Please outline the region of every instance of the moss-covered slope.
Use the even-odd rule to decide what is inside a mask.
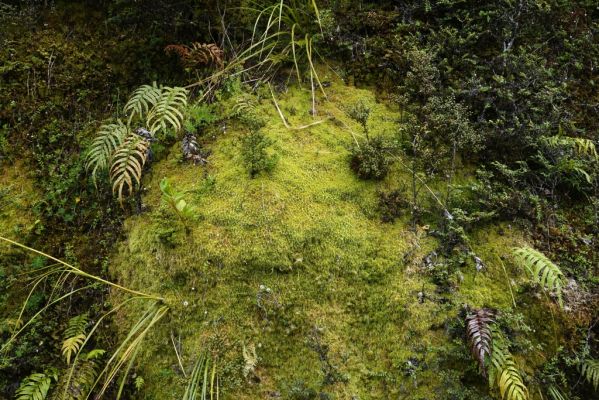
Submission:
[[[207,348],[217,354],[225,399],[292,398],[299,393],[323,393],[339,399],[401,398],[418,399],[444,398],[457,385],[464,364],[475,373],[465,348],[451,343],[448,323],[457,316],[464,304],[506,308],[512,305],[506,274],[497,257],[522,239],[508,228],[481,232],[473,243],[487,264],[487,270],[477,274],[473,268],[462,270],[459,290],[448,297],[437,293],[429,277],[419,267],[422,257],[436,246],[423,227],[414,234],[407,219],[382,224],[377,209],[379,191],[395,188],[408,177],[398,164],[386,180],[376,183],[358,180],[349,168],[349,147],[361,128],[344,113],[346,107],[361,98],[373,105],[369,134],[393,137],[397,128],[398,112],[376,101],[372,92],[334,83],[327,91],[329,99],[318,104],[318,118],[332,118],[327,122],[302,130],[286,129],[268,98],[258,106],[258,112],[268,120],[263,132],[276,143],[269,149],[280,157],[274,171],[251,178],[244,167],[240,149],[241,137],[248,133],[240,124],[222,123],[205,135],[205,145],[211,152],[207,168],[182,163],[178,145],[172,148],[167,158],[153,165],[146,178],[141,214],[126,220],[126,235],[111,261],[111,270],[124,285],[162,295],[172,310],[167,321],[162,321],[142,351],[136,371],[147,383],[139,398],[176,399],[186,384],[172,344],[180,345],[181,360],[188,373],[201,350]],[[198,211],[199,219],[190,223],[189,233],[162,200],[158,182],[165,176]],[[292,126],[311,123],[309,91],[294,89],[277,97]],[[254,348],[257,358],[255,369],[243,367]],[[119,315],[124,330],[134,311]],[[471,380],[481,382],[481,399],[487,388],[476,375]],[[517,271],[508,271],[512,279],[518,279]],[[457,348],[461,357],[447,354]]]

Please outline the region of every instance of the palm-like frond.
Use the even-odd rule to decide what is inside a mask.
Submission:
[[[589,359],[581,362],[581,373],[584,378],[592,385],[596,391],[599,387],[599,360]]]
[[[467,334],[470,345],[470,349],[472,354],[477,361],[480,369],[485,375],[486,373],[485,358],[491,356],[492,343],[492,334],[491,325],[494,321],[494,313],[488,309],[483,308],[476,311],[466,317],[467,323]]]
[[[493,343],[490,360],[491,364],[489,375],[489,382],[492,387],[498,386],[502,400],[526,400],[529,398],[527,389],[523,382],[521,375],[505,341],[499,331],[493,329]]]
[[[143,167],[146,161],[149,145],[149,141],[137,136],[133,135],[128,137],[122,145],[115,151],[110,172],[110,177],[113,183],[113,193],[118,193],[118,199],[122,206],[124,195],[125,186],[129,194],[133,192],[136,186],[140,185]]]
[[[129,124],[136,117],[143,120],[143,115],[147,114],[150,110],[160,99],[163,89],[157,86],[155,81],[152,85],[143,85],[135,90],[124,107],[124,112],[129,115]]]
[[[15,394],[15,400],[44,400],[46,397],[50,388],[52,380],[57,380],[56,372],[53,371],[49,373],[34,373],[26,377],[21,383]]]
[[[160,95],[155,105],[149,112],[147,118],[147,123],[150,131],[157,133],[161,130],[166,130],[169,126],[178,131],[181,129],[183,119],[184,119],[183,111],[187,105],[187,89],[180,87],[163,87]]]
[[[72,355],[77,353],[86,339],[85,330],[88,320],[87,314],[81,314],[70,319],[67,327],[64,333],[64,340],[62,346],[62,353],[66,360],[66,364],[70,364]]]
[[[119,120],[113,124],[106,124],[101,126],[96,137],[93,141],[86,155],[86,169],[91,172],[95,184],[96,181],[96,174],[100,171],[108,169],[110,161],[114,151],[119,147],[130,133],[129,128]]]
[[[530,273],[535,281],[546,289],[554,291],[557,295],[559,304],[563,307],[562,296],[562,289],[564,282],[564,276],[559,267],[550,260],[542,253],[530,247],[523,247],[521,248],[515,248],[513,252],[516,258]]]
[[[186,388],[183,398],[183,400],[219,400],[219,390],[218,379],[216,376],[216,365],[207,354],[202,353],[198,359],[191,374],[190,380]]]

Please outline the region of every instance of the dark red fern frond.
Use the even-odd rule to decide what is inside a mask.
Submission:
[[[481,372],[486,375],[485,358],[487,356],[491,357],[492,345],[492,336],[491,325],[494,321],[494,311],[484,308],[474,311],[466,317],[466,329],[471,352],[473,356],[477,361]]]

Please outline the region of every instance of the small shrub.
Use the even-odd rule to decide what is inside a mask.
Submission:
[[[379,207],[381,215],[381,220],[384,222],[393,222],[396,218],[400,217],[403,211],[409,206],[409,202],[406,197],[402,190],[397,189],[389,192],[381,192],[379,195]]]
[[[187,109],[187,117],[184,123],[184,128],[186,132],[195,133],[201,133],[200,131],[202,128],[215,122],[218,120],[218,116],[214,112],[214,107],[210,105],[205,104],[196,104],[192,106]]]
[[[170,207],[176,214],[187,230],[189,230],[188,222],[197,218],[197,213],[194,207],[187,203],[183,196],[184,193],[177,191],[169,182],[167,178],[163,178],[160,183],[160,188],[162,192],[162,199],[164,203],[169,205]]]
[[[367,124],[371,113],[371,107],[363,100],[361,100],[356,103],[348,108],[346,112],[348,116],[353,119],[361,125],[367,137],[368,137],[368,128]]]
[[[316,390],[306,385],[306,383],[302,381],[296,381],[292,386],[289,391],[289,399],[294,400],[312,400],[317,399],[318,394]]]
[[[259,131],[253,131],[242,139],[242,156],[247,170],[252,178],[261,172],[267,172],[272,170],[276,164],[278,160],[276,155],[269,154],[267,150],[274,142]]]
[[[360,179],[366,179],[381,180],[388,174],[390,163],[390,156],[388,147],[384,139],[380,137],[377,137],[366,141],[360,146],[354,146],[351,151],[351,167]]]

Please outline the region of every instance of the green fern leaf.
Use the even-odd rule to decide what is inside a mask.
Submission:
[[[86,338],[86,334],[82,334],[75,336],[71,337],[64,340],[62,346],[62,353],[65,358],[67,364],[70,364],[71,359],[72,355],[76,354],[79,350]]]
[[[110,160],[115,149],[119,147],[130,133],[128,127],[119,120],[116,124],[106,124],[101,126],[96,137],[89,148],[86,157],[86,169],[91,172],[94,183],[96,183],[96,174],[100,171],[108,169]]]
[[[85,330],[88,320],[87,313],[76,316],[70,319],[67,327],[64,333],[65,338],[62,345],[62,353],[66,360],[66,364],[70,364],[72,356],[78,352],[86,338]]]
[[[81,355],[73,364],[70,369],[63,373],[56,389],[52,394],[52,400],[83,400],[89,398],[89,394],[95,383],[98,373],[98,366],[97,359],[105,353],[105,350],[95,349],[87,353]]]
[[[52,377],[44,373],[33,373],[24,379],[17,390],[15,400],[45,400],[51,385]]]
[[[145,384],[145,381],[143,377],[141,376],[137,376],[134,381],[134,386],[137,392],[141,391],[143,388]]]
[[[589,359],[581,362],[581,373],[584,378],[592,385],[596,391],[599,387],[599,360]]]
[[[489,373],[489,382],[492,387],[498,386],[502,400],[526,400],[529,398],[527,389],[524,384],[518,369],[502,334],[496,328],[492,329],[493,335],[493,345],[490,360],[491,367]]]
[[[130,195],[141,182],[142,169],[147,157],[147,153],[149,146],[149,142],[135,135],[131,135],[125,141],[115,152],[110,172],[110,177],[113,184],[113,193],[118,193],[118,199],[122,206],[125,193],[124,192],[125,187],[127,187],[127,191]]]
[[[129,125],[135,117],[143,120],[143,115],[149,112],[149,110],[153,108],[159,100],[162,92],[162,88],[158,87],[155,82],[151,85],[145,85],[141,86],[134,91],[124,108],[124,112],[129,115]]]
[[[567,136],[556,135],[551,137],[546,138],[547,144],[551,147],[569,147],[574,149],[578,155],[590,157],[595,159],[599,158],[596,148],[595,144],[592,140],[584,138],[578,138]]]
[[[535,281],[543,287],[556,293],[558,297],[559,304],[563,307],[562,294],[562,290],[564,283],[564,276],[559,267],[550,260],[542,253],[530,247],[523,247],[521,248],[515,248],[513,252],[516,258],[530,273]]]
[[[160,97],[153,108],[149,112],[146,123],[150,131],[157,133],[161,130],[166,130],[169,126],[178,131],[182,126],[182,122],[184,118],[183,111],[187,105],[187,89],[180,87],[163,87]]]
[[[88,322],[88,315],[89,314],[85,313],[74,317],[69,320],[67,328],[65,329],[64,336],[66,338],[73,337],[78,335],[84,333]]]

